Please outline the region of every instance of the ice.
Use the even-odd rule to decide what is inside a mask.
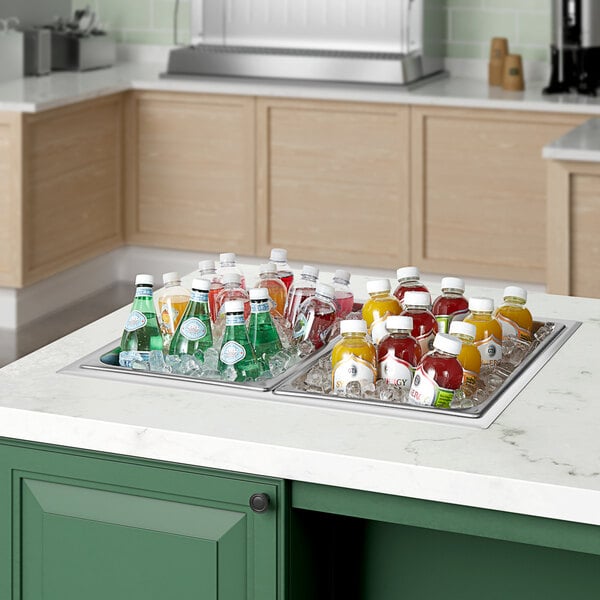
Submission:
[[[268,370],[264,370],[266,371],[261,372],[257,378],[256,377],[256,381],[265,381],[270,379],[273,377],[271,372]]]
[[[352,397],[360,397],[362,392],[362,388],[359,381],[351,381],[347,383],[345,391],[347,396]]]
[[[393,403],[404,404],[408,403],[408,397],[410,388],[405,386],[398,386],[400,387],[395,387],[394,391],[394,395],[392,401]]]
[[[203,363],[206,369],[211,370],[218,370],[219,355],[219,351],[215,347],[211,347],[204,351],[204,358]]]
[[[293,331],[289,323],[285,318],[278,314],[273,317],[273,322],[280,339],[283,348],[287,349],[293,346]]]
[[[221,378],[221,374],[220,373],[217,369],[206,368],[203,370],[203,374],[202,377],[208,379],[215,379],[217,380]]]
[[[374,383],[368,383],[362,386],[362,391],[363,397],[368,399],[375,400],[379,399],[378,392]]]
[[[306,389],[309,391],[317,391],[323,393],[329,387],[328,383],[330,379],[330,375],[323,369],[317,365],[317,366],[312,368],[306,375],[305,380]]]
[[[154,350],[150,352],[149,359],[149,369],[154,372],[162,372],[165,366],[165,362],[164,355],[162,350]]]
[[[384,380],[379,380],[376,384],[376,390],[380,401],[385,402],[392,402],[394,399],[396,387],[390,384],[389,384]]]
[[[234,381],[238,378],[238,374],[235,368],[231,365],[230,364],[222,374],[224,380],[227,381],[232,382]]]
[[[134,359],[131,364],[131,368],[132,370],[141,371],[149,371],[150,367],[147,361],[140,359]]]
[[[193,356],[189,355],[182,355],[180,363],[177,368],[175,372],[188,376],[195,376],[200,370],[200,366],[197,361]]]
[[[451,409],[464,409],[473,407],[473,401],[471,397],[466,396],[463,390],[461,389],[455,391],[453,400],[450,406]]]
[[[542,341],[549,335],[552,333],[556,326],[554,322],[546,322],[543,326],[538,329],[534,334],[534,338],[538,343]]]
[[[286,367],[287,362],[290,356],[281,351],[273,355],[269,360],[269,369],[274,377],[276,377],[284,372]]]
[[[302,340],[298,345],[296,349],[297,356],[302,359],[307,357],[314,353],[315,347],[313,343],[309,340]]]
[[[513,370],[520,364],[531,350],[532,346],[530,342],[520,339],[515,336],[505,336],[503,339],[503,355],[502,362],[513,366]]]

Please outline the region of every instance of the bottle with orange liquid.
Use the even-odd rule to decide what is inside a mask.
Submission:
[[[274,263],[271,262],[259,265],[259,279],[256,284],[256,288],[267,288],[271,302],[271,312],[272,316],[276,312],[279,316],[283,316],[287,297],[287,292],[284,282],[277,276],[277,268]]]
[[[366,282],[366,286],[369,298],[362,307],[362,316],[366,323],[374,344],[377,345],[382,337],[386,334],[384,323],[388,316],[393,315],[399,315],[402,309],[398,300],[391,295],[391,286],[388,279],[379,279]]]
[[[397,276],[398,284],[394,292],[394,296],[398,299],[400,303],[404,306],[404,296],[407,291],[429,292],[428,288],[420,282],[420,272],[418,268],[413,266],[399,268],[397,271]]]
[[[277,270],[277,274],[286,287],[286,291],[288,292],[294,280],[294,275],[287,261],[287,250],[282,248],[272,248],[269,261],[276,264]]]
[[[420,344],[411,335],[413,324],[412,317],[402,316],[389,316],[385,322],[388,334],[381,340],[377,349],[379,376],[388,383],[397,386],[410,387],[414,372],[422,357]]]
[[[473,324],[476,328],[476,333],[474,342],[480,353],[482,365],[492,365],[502,359],[502,328],[498,322],[492,315],[494,308],[494,303],[493,299],[485,297],[477,297],[469,299],[469,306],[470,314],[466,317],[465,322]]]
[[[431,298],[429,292],[415,291],[408,291],[404,296],[404,300],[405,310],[400,314],[412,317],[413,323],[412,335],[420,344],[423,356],[432,349],[433,340],[438,332],[438,325],[434,315],[430,312]]]
[[[514,336],[522,340],[531,341],[533,320],[530,312],[525,306],[527,299],[527,291],[521,287],[513,286],[509,286],[505,288],[503,297],[504,303],[496,309],[494,316],[501,325],[503,336]]]
[[[159,292],[157,300],[159,325],[163,336],[165,347],[168,350],[171,340],[187,307],[190,297],[190,291],[181,285],[181,278],[177,272],[170,272],[163,274],[163,289]]]
[[[460,321],[464,319],[469,313],[467,300],[464,296],[465,284],[462,279],[454,277],[444,277],[441,282],[441,286],[442,294],[435,299],[432,308],[432,312],[436,318],[439,332],[448,333],[451,322],[455,320]]]
[[[475,392],[477,385],[477,380],[481,367],[481,355],[478,349],[474,344],[474,340],[476,335],[476,327],[471,323],[460,321],[453,321],[450,325],[450,335],[457,337],[463,344],[458,359],[462,366],[463,370],[463,381],[462,386],[463,390],[468,397]]]
[[[213,322],[215,322],[218,314],[218,309],[216,305],[217,296],[223,287],[222,279],[217,273],[215,262],[212,260],[199,261],[199,270],[200,278],[210,281],[209,302],[210,315]]]

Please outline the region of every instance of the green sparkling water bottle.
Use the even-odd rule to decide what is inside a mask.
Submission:
[[[211,282],[203,279],[194,279],[192,283],[192,291],[189,303],[170,343],[169,354],[174,355],[180,355],[184,354],[193,355],[202,360],[204,352],[207,348],[212,347],[213,342],[210,318],[210,311],[208,301]]]
[[[233,367],[237,374],[235,381],[243,381],[256,378],[259,374],[259,368],[255,353],[247,334],[244,317],[244,302],[233,300],[224,302],[225,322],[226,326],[219,356],[218,371],[225,374],[229,367]]]
[[[273,322],[270,313],[271,305],[268,288],[256,288],[249,290],[251,312],[248,325],[248,337],[254,349],[257,359],[265,371],[269,366],[269,358],[283,348],[278,334]]]
[[[151,275],[143,274],[138,274],[135,279],[136,290],[133,304],[122,335],[120,347],[119,364],[124,367],[131,367],[133,360],[141,360],[148,361],[151,350],[162,350],[163,342],[158,323],[153,300],[153,288],[154,280]]]

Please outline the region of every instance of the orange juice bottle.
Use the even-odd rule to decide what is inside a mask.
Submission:
[[[462,366],[463,370],[463,380],[462,387],[465,394],[471,395],[475,392],[477,384],[477,378],[479,374],[481,366],[481,355],[478,349],[474,344],[474,340],[477,332],[475,325],[461,321],[451,321],[449,334],[461,340],[463,343],[458,359]]]
[[[158,317],[160,329],[167,349],[183,315],[190,299],[190,291],[182,286],[180,277],[177,272],[163,273],[163,281],[164,285],[163,289],[159,292],[157,301],[158,307]]]
[[[494,316],[502,327],[503,336],[513,336],[530,342],[533,321],[531,313],[525,306],[527,299],[527,291],[521,287],[513,286],[509,286],[505,288],[503,296],[504,302],[495,312]]]
[[[492,365],[502,359],[502,328],[498,322],[492,315],[494,308],[494,304],[493,299],[484,297],[477,297],[469,299],[469,307],[470,313],[464,321],[473,324],[476,328],[476,333],[474,343],[480,352],[482,365]]]
[[[269,294],[271,307],[271,314],[273,315],[275,311],[283,317],[287,296],[287,290],[284,283],[277,275],[277,265],[272,262],[259,265],[259,279],[256,284],[256,288],[266,288]]]
[[[370,297],[363,306],[362,311],[362,316],[366,323],[374,344],[378,344],[381,337],[387,333],[386,328],[378,325],[383,325],[387,317],[391,315],[399,315],[402,310],[400,303],[397,299],[390,294],[391,286],[388,279],[380,279],[367,282],[367,291]]]
[[[348,383],[352,381],[359,381],[362,387],[368,384],[375,384],[377,376],[377,362],[375,346],[367,338],[367,323],[363,320],[344,320],[339,323],[342,339],[336,343],[331,353],[332,369],[332,390],[345,390]]]

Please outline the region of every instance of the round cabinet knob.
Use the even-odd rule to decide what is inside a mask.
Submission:
[[[270,499],[268,495],[264,493],[258,493],[252,495],[249,500],[249,505],[253,512],[259,513],[263,513],[267,511],[269,507]]]

